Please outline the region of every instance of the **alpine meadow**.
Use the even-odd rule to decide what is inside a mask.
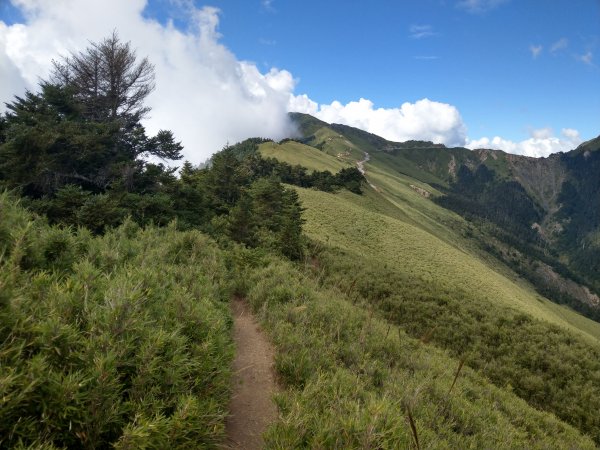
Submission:
[[[292,93],[297,79],[286,71],[239,60],[220,42],[217,8],[175,2],[139,1],[135,14],[118,2],[110,8],[124,8],[115,24],[131,20],[129,32],[111,23],[112,31],[73,47],[74,31],[51,31],[70,17],[84,17],[73,0],[59,0],[52,14],[41,1],[14,1],[0,8],[0,93],[5,106],[0,112],[0,449],[596,449],[600,442],[600,136],[582,139],[576,129],[564,128],[561,138],[539,128],[529,140],[470,139],[456,107],[424,98],[395,108],[374,108],[371,100],[325,103]],[[246,34],[251,20],[263,20],[260,48],[273,62],[301,20],[313,18],[280,1],[256,1],[257,16],[227,1],[220,5]],[[586,53],[575,49],[575,38],[531,41],[524,49],[526,64],[572,61],[599,76],[593,57],[599,36],[585,35]],[[447,29],[410,18],[408,42],[420,51],[409,63],[434,65],[456,41]],[[477,1],[434,2],[446,16],[493,23],[517,2]],[[323,46],[304,53],[314,35],[297,44],[299,64],[314,57],[322,73],[336,73],[337,56],[323,36]],[[333,25],[343,57],[367,57],[364,48]],[[22,74],[42,54],[46,68],[20,88],[8,68]],[[371,33],[395,39],[392,18],[379,18]],[[63,50],[60,54],[37,52],[32,32]],[[416,13],[418,6],[378,6],[394,17]],[[192,54],[209,62],[187,73],[178,65]],[[334,91],[359,82],[350,74],[323,85]],[[252,54],[253,47],[234,33],[228,43]],[[199,156],[198,146],[211,145],[217,135],[224,145]],[[425,75],[411,74],[416,90],[434,73],[430,68]],[[454,98],[453,65],[446,59],[450,98]],[[350,4],[337,20],[361,17]],[[478,44],[472,30],[462,30],[473,52]],[[365,59],[364,78],[378,79]],[[480,68],[473,68],[470,81],[476,89]],[[162,45],[170,51],[151,53],[145,49]],[[176,95],[177,115],[160,104],[171,105]],[[105,21],[104,11],[86,12]],[[128,38],[139,31],[140,42]]]

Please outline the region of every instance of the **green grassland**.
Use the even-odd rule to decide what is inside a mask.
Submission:
[[[362,196],[343,191],[333,194],[297,188],[305,210],[305,231],[313,243],[313,259],[318,268],[313,275],[319,283],[354,294],[352,298],[359,308],[375,311],[376,316],[397,326],[414,338],[426,337],[432,344],[447,351],[457,359],[467,354],[466,365],[481,373],[499,387],[508,389],[535,407],[549,411],[600,441],[600,422],[590,413],[600,407],[596,398],[600,397],[599,356],[600,324],[584,317],[537,294],[534,289],[503,264],[481,251],[467,235],[473,229],[461,217],[439,206],[415,190],[412,185],[425,190],[433,197],[441,194],[433,186],[387,167],[384,160],[377,158],[366,164],[367,178],[377,189],[366,188]]]
[[[301,165],[310,170],[314,170],[323,171],[327,170],[335,174],[341,169],[354,166],[352,164],[340,158],[318,151],[314,148],[294,141],[287,141],[281,144],[273,142],[260,143],[259,150],[263,157],[274,158],[292,165]]]
[[[562,307],[560,314],[548,306],[554,304],[542,298],[524,284],[517,284],[468,252],[461,249],[459,237],[446,230],[446,235],[441,238],[414,224],[417,220],[426,221],[408,210],[407,214],[412,219],[410,223],[372,211],[368,208],[356,204],[355,195],[345,192],[335,196],[312,190],[299,189],[300,197],[305,208],[306,232],[311,238],[330,246],[371,258],[405,276],[420,279],[423,285],[438,285],[441,292],[459,292],[467,298],[475,296],[483,301],[516,309],[548,322],[581,334],[593,341],[600,339],[600,325]],[[453,237],[459,240],[454,246],[447,242]],[[583,322],[587,324],[584,330],[574,324]],[[410,197],[414,194],[409,190],[403,194]],[[415,192],[414,197],[421,197]]]
[[[314,139],[309,143],[312,145],[320,149],[329,155],[337,157],[351,163],[360,160],[364,157],[364,150],[349,139],[328,127],[322,127],[314,135]]]
[[[352,298],[354,293],[345,286],[319,286],[311,272],[315,268],[309,263],[305,272],[285,261],[248,256],[239,274],[245,286],[244,291],[277,347],[276,368],[284,389],[276,398],[281,418],[271,426],[266,435],[266,448],[595,448],[591,441],[550,414],[533,409],[511,392],[494,386],[483,376],[466,367],[459,369],[461,362],[433,346],[411,337],[400,327],[379,317],[368,305],[356,305]]]
[[[415,338],[427,337],[433,344],[448,351],[457,358],[468,355],[466,364],[482,373],[499,387],[508,388],[533,406],[553,413],[599,439],[600,427],[599,419],[589,413],[600,406],[600,344],[600,325],[572,311],[554,304],[538,295],[525,283],[517,282],[457,245],[451,245],[419,227],[357,205],[348,198],[351,194],[326,194],[310,190],[300,190],[300,197],[306,209],[306,233],[316,242],[314,256],[321,268],[315,276],[327,285],[355,292],[356,304],[376,310],[379,316],[395,324]],[[579,405],[575,411],[572,404]]]

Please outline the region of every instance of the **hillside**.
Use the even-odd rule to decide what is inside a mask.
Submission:
[[[461,192],[461,172],[468,170],[489,184],[479,190],[491,189],[501,200],[505,192],[524,197],[523,206],[531,207],[536,219],[542,220],[541,198],[551,204],[556,195],[552,179],[540,186],[534,181],[541,173],[561,177],[555,161],[576,157],[578,151],[537,161],[490,150],[447,149],[424,142],[405,144],[386,143],[384,149],[379,151],[367,145],[371,159],[366,165],[368,181],[376,187],[368,190],[361,196],[300,191],[300,197],[306,209],[306,231],[316,243],[315,261],[325,260],[323,278],[328,279],[326,267],[333,267],[330,281],[334,287],[348,283],[360,304],[368,304],[418,337],[427,335],[430,340],[459,356],[473,344],[481,351],[505,362],[492,368],[488,359],[466,363],[485,372],[489,378],[504,386],[507,382],[523,396],[543,408],[534,398],[529,378],[507,376],[506,366],[530,366],[526,358],[517,356],[519,352],[535,359],[531,351],[539,341],[540,351],[548,346],[547,331],[534,331],[537,319],[580,336],[582,345],[597,348],[600,328],[597,322],[583,317],[568,307],[559,305],[569,297],[578,301],[593,300],[595,295],[576,273],[566,268],[554,255],[560,250],[542,252],[540,243],[530,244],[538,253],[526,254],[527,247],[511,246],[510,233],[514,220],[504,224],[467,215],[461,218],[459,208],[446,208],[443,200],[461,194],[463,199],[469,194]],[[312,145],[329,167],[336,160],[345,160],[356,150],[360,156],[361,143],[350,134],[339,133],[343,128],[312,129],[313,134],[301,140]],[[489,329],[487,323],[495,327],[519,330],[523,335],[510,340],[510,345],[500,352],[496,348],[498,336]],[[543,370],[534,369],[540,387],[553,384],[545,366]],[[527,263],[537,267],[540,273],[551,274],[551,281],[533,276],[527,270]],[[530,216],[518,216],[514,197],[509,197],[513,215],[522,221]],[[513,325],[510,318],[502,324],[492,317],[506,317],[516,313]],[[374,144],[376,140],[358,130],[353,133]],[[534,318],[534,322],[523,327],[524,316]],[[583,311],[595,318],[593,305]],[[346,155],[338,151],[340,144],[348,147]],[[556,273],[550,264],[555,263],[564,275]],[[520,340],[528,343],[525,349],[515,343]],[[297,120],[313,120],[296,115]],[[519,182],[516,174],[528,181]],[[474,316],[483,323],[472,322]],[[560,407],[553,412],[561,416]]]
[[[434,202],[463,216],[482,234],[479,240],[485,250],[503,261],[536,286],[541,293],[559,303],[566,304],[589,317],[600,319],[600,281],[597,275],[600,268],[600,248],[598,241],[600,222],[597,205],[600,201],[600,189],[598,185],[600,138],[596,138],[565,154],[556,154],[546,158],[532,158],[483,149],[473,151],[462,148],[447,148],[427,142],[411,141],[403,143],[390,142],[360,130],[340,125],[327,125],[316,128],[321,124],[306,116],[295,114],[293,118],[299,123],[299,130],[310,129],[312,134],[304,136],[303,141],[336,157],[335,143],[343,141],[356,152],[365,151],[371,155],[369,179],[379,179],[382,188],[391,177],[399,178],[432,194]],[[399,194],[395,186],[389,186],[381,192],[390,199]],[[335,140],[320,137],[337,132]],[[420,205],[419,209],[431,209],[429,205]],[[399,205],[404,205],[408,198],[404,197]]]
[[[278,417],[264,434],[266,448],[365,447],[394,448],[421,445],[429,447],[560,448],[593,448],[600,440],[600,419],[592,412],[600,408],[600,325],[544,298],[497,259],[484,252],[472,235],[478,229],[432,200],[444,196],[444,190],[395,171],[376,158],[364,164],[373,188],[363,181],[357,189],[356,170],[348,167],[349,155],[332,155],[309,145],[288,141],[278,144],[254,138],[217,153],[208,168],[186,168],[170,188],[186,208],[174,210],[185,222],[164,228],[140,227],[130,220],[100,236],[50,225],[20,208],[14,198],[5,194],[0,203],[5,219],[0,234],[3,256],[3,321],[8,338],[3,346],[6,372],[3,415],[2,444],[47,445],[71,448],[101,443],[123,449],[161,443],[170,447],[217,447],[223,438],[232,354],[228,298],[247,299],[275,346],[275,368],[281,389],[276,398]],[[190,201],[207,192],[212,196],[202,210],[192,210]],[[36,389],[27,388],[26,376],[37,363],[47,368],[34,373]],[[304,238],[298,239],[298,204],[302,203]],[[48,416],[46,428],[39,430],[28,425]],[[349,142],[360,157],[360,146],[338,134],[338,144]],[[45,392],[42,386],[51,378],[55,391]],[[142,381],[153,388],[146,396],[140,386]],[[202,231],[182,231],[195,222]],[[74,387],[72,380],[96,380]],[[85,216],[64,213],[63,220]],[[109,338],[113,330],[125,340]],[[160,330],[155,341],[149,330]],[[101,401],[101,410],[88,406]]]

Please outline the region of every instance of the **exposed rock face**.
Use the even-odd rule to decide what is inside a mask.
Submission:
[[[455,179],[456,177],[456,168],[457,166],[455,157],[452,154],[451,159],[448,165],[448,171],[451,177],[451,179]]]
[[[428,191],[420,187],[410,184],[410,188],[411,188],[420,195],[426,198],[429,198],[431,195],[432,194]]]
[[[580,302],[596,308],[600,305],[600,299],[597,295],[593,293],[585,286],[580,285],[573,281],[565,278],[556,273],[551,267],[545,264],[540,264],[535,272],[549,285],[555,288],[562,293],[567,294],[576,299]]]

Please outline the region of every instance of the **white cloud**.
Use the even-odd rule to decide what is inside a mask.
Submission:
[[[434,31],[432,25],[411,25],[409,29],[409,37],[413,39],[422,39],[427,37],[431,37],[437,35],[438,33]]]
[[[369,100],[362,98],[358,101],[353,101],[344,105],[337,101],[328,104],[318,105],[305,96],[292,97],[290,103],[290,109],[311,114],[322,120],[331,123],[340,123],[359,128],[393,141],[420,140],[427,140],[452,146],[460,146],[466,143],[466,127],[457,109],[453,105],[432,101],[425,98],[412,103],[406,102],[398,108],[374,108],[374,104]]]
[[[534,46],[535,45],[530,45],[529,49],[531,53],[533,58],[536,59],[541,53],[543,48],[542,45]]]
[[[477,14],[484,13],[497,7],[504,3],[506,3],[510,0],[461,0],[457,2],[457,7],[465,10],[470,13]]]
[[[554,133],[553,132],[552,128],[548,127],[544,127],[546,128],[532,129],[530,132],[531,137],[535,139],[547,139],[552,137]]]
[[[549,52],[554,53],[560,50],[566,49],[568,46],[569,42],[567,38],[562,38],[552,44],[552,45]]]
[[[475,140],[470,140],[467,144],[467,148],[475,149],[480,148],[503,150],[510,153],[533,157],[546,157],[552,153],[569,151],[577,147],[582,141],[578,131],[570,128],[562,128],[560,137],[555,136],[550,128],[531,130],[531,138],[518,142],[507,140],[497,136],[492,139],[485,137]]]
[[[25,90],[25,82],[18,67],[13,62],[5,52],[0,51],[0,112],[4,110],[4,103],[10,100],[16,94],[22,94]],[[0,49],[6,48],[7,44],[6,27],[1,21],[0,23]]]
[[[590,51],[588,51],[588,52],[582,55],[577,55],[576,58],[580,61],[588,65],[593,65],[593,53]]]
[[[318,112],[319,108],[318,103],[310,99],[305,93],[301,95],[291,95],[288,104],[288,110],[294,112],[299,112],[316,116]]]
[[[144,122],[149,132],[154,133],[161,129],[170,129],[185,146],[185,157],[195,163],[201,162],[228,142],[233,143],[251,136],[261,136],[279,139],[288,135],[292,129],[286,114],[289,97],[296,84],[289,71],[272,69],[266,74],[261,73],[253,63],[239,61],[218,39],[219,11],[215,8],[194,8],[191,2],[173,2],[180,8],[186,8],[192,24],[189,31],[178,30],[171,24],[163,25],[143,17],[146,0],[105,0],[101,2],[90,0],[14,0],[15,6],[19,8],[25,17],[25,24],[6,25],[0,20],[0,102],[12,100],[12,95],[22,95],[25,88],[36,90],[39,77],[46,77],[51,66],[51,59],[72,51],[82,51],[91,41],[96,42],[107,36],[116,28],[123,41],[130,41],[140,56],[148,56],[156,68],[156,89],[148,98],[147,104],[153,108],[149,118]]]

